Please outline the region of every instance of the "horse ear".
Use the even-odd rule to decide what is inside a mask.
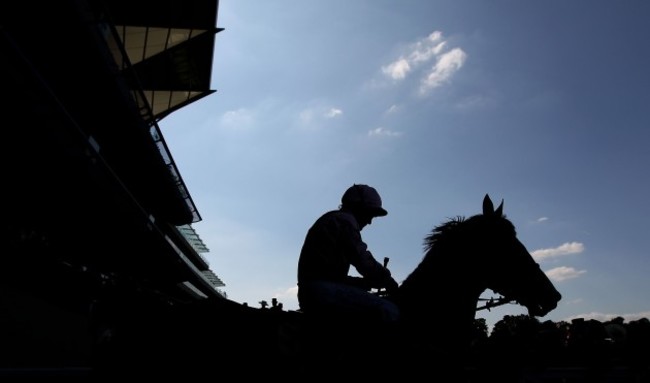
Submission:
[[[490,215],[494,214],[494,207],[492,202],[488,194],[486,194],[483,201],[483,215]]]
[[[502,217],[503,215],[503,202],[504,204],[503,198],[500,204],[495,211],[495,215],[498,217]]]

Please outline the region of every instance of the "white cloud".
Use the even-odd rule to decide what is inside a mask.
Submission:
[[[343,115],[343,110],[335,107],[328,107],[317,106],[313,107],[309,107],[300,111],[298,114],[298,122],[300,126],[314,128],[320,127],[320,123],[325,120],[330,119],[337,118]]]
[[[299,113],[299,119],[302,124],[310,124],[314,117],[314,113],[313,110],[309,109],[305,109]]]
[[[325,113],[325,117],[328,118],[334,118],[339,116],[343,114],[343,112],[341,109],[335,108],[331,108]]]
[[[580,253],[584,251],[584,244],[577,242],[571,242],[569,243],[565,243],[555,248],[541,249],[533,251],[531,254],[536,260],[543,260],[543,259],[556,257],[564,255]]]
[[[425,47],[422,49],[417,49],[411,52],[409,56],[409,61],[415,63],[425,62],[428,61],[433,57],[441,52],[446,47],[447,43],[446,42],[442,42],[432,47]],[[422,44],[418,43],[418,48]]]
[[[442,38],[442,32],[440,31],[433,31],[428,37],[427,35],[427,40],[432,42],[434,43],[440,41]]]
[[[425,93],[433,88],[441,85],[450,79],[463,65],[468,55],[461,48],[454,48],[447,51],[448,42],[443,39],[442,31],[435,31],[427,37],[409,45],[406,52],[397,59],[381,68],[383,74],[395,81],[403,80],[420,65],[435,60],[435,63],[421,81],[420,92]]]
[[[378,128],[371,130],[368,132],[368,136],[383,136],[398,137],[402,135],[402,133],[389,130],[382,127],[378,127]]]
[[[396,61],[386,66],[382,67],[382,72],[394,80],[400,80],[405,78],[407,74],[411,69],[409,62],[405,58],[401,58]]]
[[[543,222],[548,220],[548,217],[541,217],[537,219],[537,222]]]
[[[247,128],[253,125],[254,121],[254,117],[253,112],[245,108],[238,108],[240,109],[228,111],[223,114],[220,121],[222,126],[230,128]]]
[[[650,318],[650,311],[643,312],[635,313],[617,314],[593,312],[583,314],[575,315],[565,319],[565,321],[570,322],[574,319],[582,318],[586,320],[596,320],[601,322],[605,322],[613,319],[617,317],[622,317],[627,322],[635,321],[644,318]]]
[[[571,267],[562,266],[560,267],[554,268],[546,272],[546,274],[551,280],[556,281],[562,281],[575,278],[587,272],[584,270],[577,270]]]
[[[420,92],[425,93],[432,89],[437,87],[448,81],[463,65],[468,55],[461,48],[454,48],[454,49],[439,56],[436,64],[434,65],[426,76],[421,82]]]
[[[385,113],[388,114],[396,113],[399,109],[399,106],[394,104],[387,109]]]

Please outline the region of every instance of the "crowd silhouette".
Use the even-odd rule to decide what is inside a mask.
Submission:
[[[604,321],[583,318],[554,322],[522,314],[518,315],[506,315],[489,330],[484,318],[475,318],[471,345],[464,365],[467,373],[466,382],[481,381],[489,377],[499,378],[503,381],[532,382],[620,382],[641,383],[650,382],[650,319],[644,318],[627,321],[621,316]],[[277,299],[273,298],[271,307],[264,301],[260,301],[260,309],[298,314],[293,311],[284,311]]]

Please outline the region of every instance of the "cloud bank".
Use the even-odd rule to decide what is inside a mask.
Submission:
[[[448,42],[443,37],[442,32],[435,31],[425,38],[409,45],[407,51],[395,60],[381,68],[382,73],[390,79],[396,82],[404,80],[420,67],[433,61],[432,65],[424,69],[421,74],[419,89],[420,94],[425,94],[449,81],[456,72],[463,66],[467,59],[467,54],[460,48],[447,49]]]

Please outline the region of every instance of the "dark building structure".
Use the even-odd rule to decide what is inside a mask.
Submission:
[[[134,338],[164,319],[169,310],[198,302],[228,301],[217,287],[224,286],[199,253],[191,224],[202,220],[160,132],[158,122],[173,112],[215,92],[210,86],[217,18],[218,0],[60,0],[5,2],[0,7],[0,84],[3,91],[0,171],[3,193],[0,265],[0,376],[22,374],[86,374],[93,370],[114,339]]]

